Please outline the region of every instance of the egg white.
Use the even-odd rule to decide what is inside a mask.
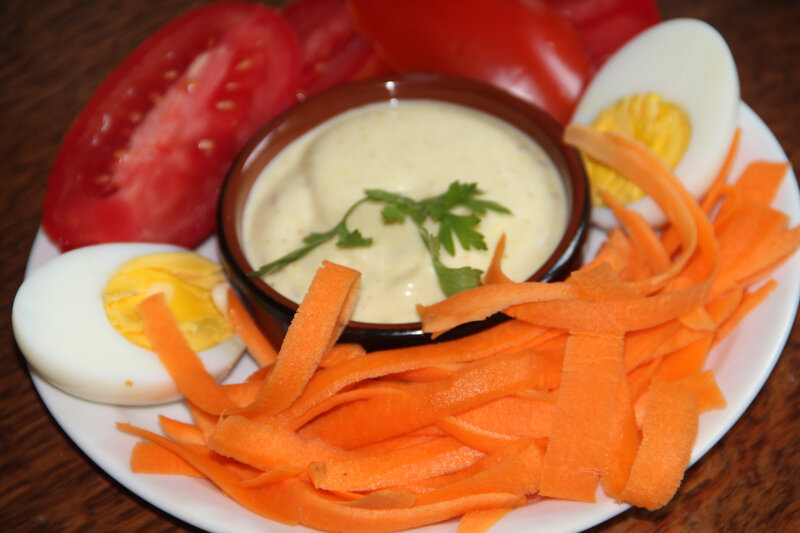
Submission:
[[[616,52],[600,69],[587,87],[573,114],[572,122],[591,124],[600,112],[624,97],[639,93],[654,92],[661,94],[664,99],[680,106],[688,115],[692,129],[691,138],[685,154],[673,171],[694,197],[699,199],[705,192],[722,166],[739,121],[740,91],[738,74],[732,54],[723,37],[710,25],[697,19],[673,19],[656,25],[639,34]],[[627,205],[632,209],[642,214],[651,225],[660,226],[667,219],[652,198],[646,197]],[[607,229],[617,224],[610,208],[594,206],[592,210],[592,222]]]
[[[58,256],[35,271],[21,285],[14,300],[12,312],[12,326],[19,348],[32,368],[50,383],[71,394],[92,401],[124,405],[146,405],[176,400],[181,397],[173,381],[161,364],[156,354],[132,343],[115,330],[106,317],[102,299],[102,292],[108,280],[119,267],[130,259],[145,254],[186,250],[172,245],[145,243],[98,244],[73,250]],[[244,351],[243,344],[234,336],[222,343],[198,353],[207,370],[218,380],[225,377]]]

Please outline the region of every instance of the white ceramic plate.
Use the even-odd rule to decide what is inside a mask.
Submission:
[[[181,477],[131,474],[128,467],[129,454],[137,439],[116,430],[115,422],[126,422],[158,432],[158,413],[190,422],[190,414],[181,402],[155,407],[130,408],[101,405],[81,400],[55,388],[32,372],[34,384],[51,414],[69,436],[96,464],[124,486],[162,510],[190,524],[212,532],[234,531],[245,532],[296,533],[310,529],[292,528],[266,520],[240,507],[217,490],[208,481]],[[791,329],[800,297],[800,253],[796,255],[774,274],[780,287],[740,325],[736,331],[713,351],[708,361],[728,402],[726,409],[702,415],[699,433],[692,457],[693,463],[706,453],[736,422],[762,387],[780,355]],[[627,509],[598,493],[597,504],[583,504],[563,501],[545,500],[511,512],[494,527],[495,532],[534,531],[561,532],[583,530],[606,520]],[[740,123],[742,128],[741,147],[732,172],[736,176],[752,159],[787,160],[786,156],[772,133],[749,107],[742,103]],[[790,216],[792,225],[796,225],[800,217],[800,194],[794,173],[790,172],[779,192],[776,205]],[[56,255],[57,250],[40,231],[34,243],[28,266],[29,273]],[[256,366],[246,357],[234,371],[228,381],[242,381]],[[426,533],[455,532],[456,521],[425,527]],[[200,248],[201,253],[216,259],[215,241],[211,239]],[[595,246],[600,235],[595,234],[588,245]]]

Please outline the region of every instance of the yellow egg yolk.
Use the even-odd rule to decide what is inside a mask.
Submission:
[[[598,131],[611,131],[625,135],[644,144],[654,153],[671,169],[675,168],[685,153],[691,136],[691,125],[687,114],[673,103],[665,101],[658,93],[642,93],[626,97],[601,112],[591,126]],[[606,166],[588,157],[584,159],[591,186],[591,198],[593,205],[605,205],[597,190],[605,190],[626,205],[643,197],[645,193],[636,185]]]
[[[164,292],[170,308],[191,348],[196,351],[201,351],[221,343],[233,334],[230,326],[214,304],[211,297],[211,289],[218,283],[224,281],[220,266],[194,252],[173,252],[146,255],[135,258],[122,266],[114,273],[105,287],[102,296],[106,314],[113,327],[128,340],[146,349],[153,349],[142,330],[142,322],[135,308],[145,298],[156,292]]]

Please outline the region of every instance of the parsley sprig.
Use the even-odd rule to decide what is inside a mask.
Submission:
[[[464,250],[488,250],[484,237],[476,228],[482,217],[489,211],[510,214],[509,210],[498,203],[478,198],[483,193],[475,183],[461,183],[455,180],[443,194],[420,200],[415,200],[404,195],[379,189],[366,189],[364,197],[353,204],[346,212],[341,221],[327,232],[310,234],[303,239],[304,245],[274,261],[264,265],[249,275],[260,277],[280,270],[289,264],[302,258],[315,248],[335,238],[337,247],[364,247],[372,244],[372,238],[364,237],[358,229],[352,230],[347,226],[347,220],[354,210],[364,202],[370,201],[385,204],[380,213],[385,223],[400,223],[408,219],[416,225],[423,242],[431,257],[435,273],[445,295],[449,296],[480,285],[481,270],[469,267],[452,268],[445,265],[440,259],[440,248],[454,257],[456,239]],[[429,219],[438,225],[438,230],[434,235],[424,225]]]

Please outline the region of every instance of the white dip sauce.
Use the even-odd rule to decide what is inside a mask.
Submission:
[[[363,106],[331,119],[294,141],[262,171],[246,203],[243,221],[243,247],[249,263],[257,268],[303,246],[302,239],[310,233],[327,231],[334,227],[352,204],[364,196],[364,189],[375,188],[401,193],[416,200],[443,194],[451,182],[477,183],[485,198],[509,208],[513,214],[487,212],[476,229],[484,235],[490,251],[463,250],[457,243],[455,258],[442,249],[440,259],[449,267],[471,266],[486,271],[499,236],[507,234],[503,270],[510,278],[521,281],[530,277],[550,256],[563,235],[567,220],[565,192],[552,162],[536,143],[512,126],[485,113],[457,105],[431,101],[398,101]],[[444,298],[427,252],[413,222],[384,224],[379,213],[382,206],[368,202],[358,207],[348,220],[348,227],[374,239],[371,247],[339,248],[333,239],[300,260],[263,279],[291,301],[300,302],[322,260],[329,260],[362,272],[361,290],[352,319],[371,323],[399,323],[419,321],[415,304],[431,304]]]

